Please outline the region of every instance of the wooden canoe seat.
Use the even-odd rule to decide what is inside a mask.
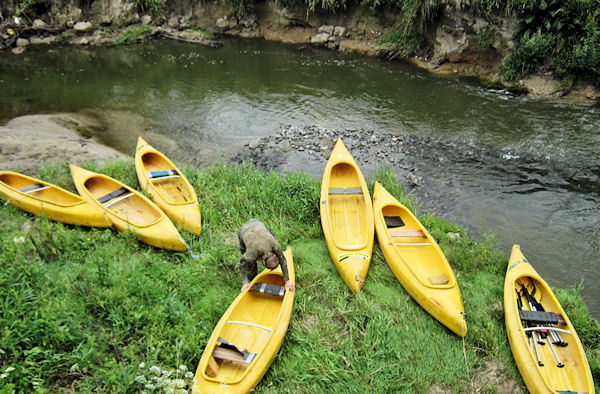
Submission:
[[[391,237],[421,237],[426,238],[426,236],[421,229],[393,229],[388,231]]]
[[[147,176],[152,180],[156,180],[172,178],[176,178],[180,177],[176,170],[170,169],[172,170],[166,170],[150,172],[147,172]]]
[[[36,183],[17,189],[21,192],[27,194],[47,189],[48,189],[52,186],[46,186],[40,183]]]
[[[254,359],[256,357],[256,353],[252,353],[247,350],[241,350],[221,337],[219,337],[218,342],[213,351],[212,356],[217,360],[227,360],[246,364],[250,364]]]
[[[389,233],[391,237],[419,237],[426,238],[426,236],[421,229],[390,229]],[[393,245],[398,246],[428,246],[432,244],[429,242],[400,242],[398,243],[394,242]]]
[[[121,188],[107,194],[97,199],[100,204],[105,204],[105,207],[108,207],[120,201],[134,195],[127,188],[121,187]]]
[[[256,282],[250,289],[251,292],[256,292],[261,294],[265,294],[277,297],[284,297],[286,290],[284,286],[274,285],[276,284],[270,284],[262,282]]]
[[[432,276],[428,278],[431,284],[434,285],[445,285],[449,283],[449,278],[444,274],[439,274],[441,275]]]
[[[330,187],[329,190],[329,194],[332,195],[346,195],[359,194],[363,194],[362,188],[359,186],[355,186],[357,187]]]

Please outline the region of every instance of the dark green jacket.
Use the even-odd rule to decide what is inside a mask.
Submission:
[[[242,256],[238,264],[242,283],[249,283],[257,274],[257,261],[262,260],[262,256],[268,252],[274,253],[277,257],[282,270],[283,276],[285,281],[289,281],[287,262],[284,256],[280,245],[270,229],[266,227],[263,223],[255,219],[251,219],[250,221],[242,226],[238,233],[238,237]]]

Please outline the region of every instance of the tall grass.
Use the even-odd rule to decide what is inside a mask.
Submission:
[[[301,173],[264,173],[246,164],[234,166],[216,165],[203,171],[189,167],[183,169],[198,194],[203,214],[203,229],[200,237],[181,232],[200,258],[150,247],[138,241],[133,234],[65,225],[24,213],[11,205],[4,205],[0,211],[0,392],[140,392],[157,392],[190,384],[189,374],[194,371],[207,341],[219,318],[239,292],[237,229],[250,218],[261,219],[273,229],[283,247],[292,245],[296,269],[297,293],[293,314],[283,347],[256,390],[260,392],[422,392],[434,387],[451,391],[492,390],[500,380],[516,379],[524,390],[507,342],[502,309],[502,287],[507,258],[495,248],[493,238],[473,239],[460,227],[429,214],[420,214],[418,205],[405,196],[391,170],[380,170],[375,177],[389,190],[412,208],[439,242],[454,269],[463,295],[469,328],[467,339],[458,338],[421,309],[407,294],[388,267],[380,250],[376,247],[364,290],[355,297],[346,287],[330,259],[321,230],[318,209],[320,181]],[[576,287],[556,292],[579,330],[597,383],[600,379],[600,326],[588,313]],[[134,187],[138,187],[132,160],[100,164],[91,162],[85,167],[112,176]],[[66,165],[42,168],[41,177],[74,191]],[[497,378],[486,377],[488,363],[497,365]],[[461,233],[460,239],[450,238],[447,233]]]

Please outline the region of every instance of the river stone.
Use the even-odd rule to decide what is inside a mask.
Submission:
[[[310,40],[311,44],[319,45],[323,45],[327,43],[329,39],[330,35],[331,34],[325,33],[321,33],[313,36],[312,36]]]
[[[51,35],[53,36],[41,37],[35,36],[30,38],[30,43],[33,45],[47,44],[45,45],[52,44],[56,42],[57,42],[58,38],[56,35]]]
[[[141,17],[141,21],[142,25],[147,25],[151,23],[152,19],[152,17],[148,15],[144,15]]]
[[[335,27],[331,25],[323,25],[318,28],[318,33],[326,33],[330,35],[332,35],[334,32]]]
[[[342,26],[336,26],[334,29],[334,30],[333,34],[338,37],[342,37],[344,36],[346,32],[346,28]]]
[[[28,46],[29,44],[30,46],[30,41],[26,39],[22,38],[18,38],[16,42],[16,46],[19,48]]]
[[[216,27],[221,28],[219,29],[224,29],[229,27],[229,22],[227,18],[228,17],[220,17],[222,18],[218,18],[215,23]]]
[[[25,51],[25,47],[14,47],[16,48],[12,48],[11,51],[14,54],[21,54]]]
[[[32,24],[32,28],[35,29],[42,29],[47,27],[47,24],[43,21],[40,19],[35,19]]]
[[[91,29],[92,25],[90,22],[77,22],[73,27],[74,30],[78,32],[85,32]]]

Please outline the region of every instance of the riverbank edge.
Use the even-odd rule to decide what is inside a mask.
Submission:
[[[230,37],[262,39],[296,45],[308,45],[392,60],[404,61],[439,76],[476,78],[484,87],[501,89],[539,99],[564,99],[570,101],[597,103],[600,99],[600,90],[592,85],[568,86],[555,78],[543,65],[536,73],[517,81],[505,81],[498,68],[514,46],[513,36],[518,23],[515,17],[507,13],[485,17],[463,10],[447,7],[436,21],[425,27],[424,36],[428,42],[428,50],[416,56],[402,58],[394,51],[380,44],[382,38],[397,31],[402,14],[398,9],[382,9],[375,12],[358,5],[349,5],[343,12],[333,13],[315,11],[302,6],[290,9],[271,1],[255,3],[251,12],[238,16],[221,3],[206,3],[162,9],[141,14],[130,2],[96,0],[91,8],[84,10],[68,2],[66,8],[53,7],[48,13],[30,22],[24,18],[5,19],[0,25],[0,49],[9,50],[16,54],[23,53],[29,45],[35,45],[63,43],[80,46],[111,45],[136,42],[162,37],[214,47],[222,46],[220,39]],[[481,36],[490,31],[495,32],[482,48]]]
[[[506,349],[498,353],[489,349],[485,351],[480,347],[485,345],[481,342],[489,334],[484,334],[480,327],[474,331],[476,337],[471,344],[467,341],[467,345],[477,356],[476,367],[473,372],[472,381],[465,383],[465,389],[469,389],[491,387],[501,388],[507,392],[520,392],[519,383],[515,381],[512,377],[516,368],[512,359],[506,357]],[[438,238],[443,238],[442,242],[451,250],[448,252],[456,258],[457,254],[461,254],[460,249],[466,246],[462,245],[480,245],[476,248],[483,248],[486,243],[472,240],[463,229],[444,220],[440,220],[427,213],[428,218],[427,222],[432,224],[430,231]],[[582,308],[585,309],[585,304],[582,299],[578,289],[573,288],[560,291],[572,301],[575,296],[575,309],[577,312],[577,321],[586,321],[587,326],[600,330],[599,322],[588,313],[583,315]],[[109,159],[105,162],[104,167],[114,170],[116,167],[122,171],[133,166],[132,157],[128,155],[124,155],[121,157]],[[477,314],[481,313],[492,316],[496,321],[492,324],[502,324],[503,320],[502,313],[501,300],[497,300],[491,311],[483,312],[478,310]],[[589,348],[590,365],[595,366],[596,378],[597,382],[599,370],[597,371],[600,360],[600,349]],[[66,178],[62,176],[64,171],[55,169],[50,170],[45,166],[44,172],[58,176],[63,183]],[[496,250],[489,249],[483,254],[488,256],[496,256],[491,259],[495,260],[500,252]],[[462,263],[462,268],[453,267],[460,275],[461,271],[466,270],[470,265]],[[433,392],[448,392],[445,388],[436,385]],[[493,343],[501,348],[500,344],[506,344],[506,338],[500,341],[496,340]],[[377,284],[379,280],[373,279],[373,274],[368,278],[373,286]],[[30,232],[29,237],[34,236],[30,233],[35,230],[36,226],[27,226],[28,231]],[[57,161],[53,165],[64,169],[64,165]],[[190,240],[192,246],[198,248],[197,240]],[[471,310],[475,311],[474,301],[469,300]],[[207,236],[215,236],[214,230],[207,232]],[[502,271],[506,268],[502,266],[491,271]],[[9,236],[15,239],[23,235],[15,234]],[[65,163],[71,162],[70,158],[64,156]],[[479,319],[483,316],[471,316],[471,319]],[[90,141],[91,145],[102,145],[95,142]],[[201,177],[196,174],[193,178],[197,180]],[[130,179],[134,175],[128,174],[126,178]],[[423,317],[429,321],[431,318],[426,315]],[[482,292],[486,294],[490,292],[495,293],[491,290]],[[203,191],[204,199],[209,198]],[[460,260],[470,260],[464,256]],[[134,250],[140,249],[140,246],[135,246]],[[193,169],[196,172],[204,170]],[[57,181],[54,179],[46,179],[50,181]],[[186,171],[191,171],[191,168],[187,168]],[[206,206],[204,212],[203,217],[206,213]],[[148,256],[148,251],[143,253]],[[464,290],[465,282],[462,285]],[[96,147],[101,150],[101,146]],[[118,162],[123,164],[115,164]],[[512,368],[513,372],[509,372]],[[123,174],[119,177],[122,178]]]

